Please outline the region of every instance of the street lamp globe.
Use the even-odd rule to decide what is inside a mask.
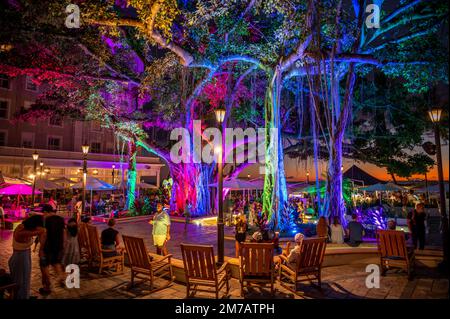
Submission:
[[[39,165],[41,166],[39,167],[43,167],[44,163],[41,161]]]
[[[36,150],[32,155],[33,160],[36,161],[38,160],[39,156],[39,155]]]
[[[220,107],[216,109],[215,112],[216,119],[219,124],[223,123],[226,111],[224,108]]]
[[[434,108],[429,111],[428,112],[430,118],[433,123],[437,123],[440,122],[441,115],[442,113],[442,109],[440,108]]]
[[[82,151],[84,155],[87,155],[89,151],[89,145],[83,145],[82,147]]]
[[[113,163],[112,168],[112,169],[116,169],[114,168],[116,167]]]

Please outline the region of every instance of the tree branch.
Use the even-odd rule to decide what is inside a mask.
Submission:
[[[405,17],[400,20],[387,26],[388,27],[378,29],[377,31],[373,33],[372,37],[364,44],[364,46],[368,45],[380,36],[385,33],[397,27],[412,21],[431,18],[432,17],[438,17],[438,15],[436,14],[432,14],[422,15],[416,14],[418,15],[409,16]]]
[[[96,60],[100,63],[104,65],[104,67],[114,74],[121,76],[127,80],[129,82],[133,83],[140,86],[140,82],[136,81],[136,80],[131,78],[125,74],[117,70],[102,60],[96,55],[87,48],[84,44],[78,43],[77,45],[88,55],[90,56]]]
[[[181,64],[185,66],[189,66],[194,60],[191,54],[176,44],[172,41],[169,41],[162,36],[158,31],[149,29],[142,22],[132,19],[105,20],[101,20],[87,19],[86,22],[90,24],[99,25],[109,26],[114,27],[123,26],[134,27],[139,29],[150,37],[154,41],[162,47],[167,49],[173,52],[180,58]]]
[[[390,21],[403,12],[416,5],[423,1],[421,0],[416,0],[404,6],[399,8],[394,11],[389,15],[383,19],[383,23],[386,23]]]

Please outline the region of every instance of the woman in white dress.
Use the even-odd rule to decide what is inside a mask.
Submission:
[[[330,228],[331,228],[331,242],[336,244],[340,244],[344,243],[344,230],[342,226],[339,221],[339,218],[334,216],[333,223]]]

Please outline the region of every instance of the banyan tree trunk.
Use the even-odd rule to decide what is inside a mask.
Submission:
[[[263,212],[267,217],[273,229],[280,229],[280,213],[287,201],[287,191],[284,168],[284,158],[282,141],[281,136],[280,106],[281,79],[280,70],[277,68],[269,85],[266,92],[265,105],[265,121],[266,125],[265,130],[265,175],[263,197]]]
[[[127,208],[130,213],[133,214],[136,212],[135,200],[136,196],[136,178],[137,180],[136,163],[137,149],[135,141],[129,141],[128,145],[129,159],[128,169],[127,176]]]

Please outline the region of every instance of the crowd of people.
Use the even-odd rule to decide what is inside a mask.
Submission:
[[[80,198],[74,198],[75,215],[66,221],[57,213],[57,201],[51,196],[47,203],[43,204],[42,214],[33,214],[24,220],[15,228],[12,239],[13,253],[9,260],[9,265],[11,281],[17,284],[17,299],[30,299],[31,265],[31,251],[37,251],[39,258],[39,265],[41,272],[42,286],[39,290],[40,295],[48,295],[51,291],[50,268],[53,268],[59,285],[65,285],[64,272],[65,265],[82,263],[78,239],[79,227],[81,223],[90,223],[89,218],[82,220],[79,208]],[[243,209],[238,213],[235,224],[236,257],[238,257],[241,243],[247,240],[254,242],[272,242],[278,250],[279,233],[270,231],[266,215],[262,212],[262,205],[258,200],[248,203],[242,202]],[[331,218],[320,217],[316,225],[316,232],[318,237],[326,237],[329,243],[340,244],[346,243],[354,247],[360,245],[364,239],[364,228],[357,214],[353,214],[345,228],[338,217]],[[168,255],[167,244],[171,238],[170,233],[171,221],[168,203],[155,196],[151,200],[155,202],[155,212],[149,222],[152,226],[152,235],[157,254]],[[419,202],[407,217],[410,234],[408,238],[409,245],[414,248],[424,249],[425,241],[427,216],[424,203]],[[119,231],[115,229],[116,222],[115,218],[110,218],[107,223],[108,227],[101,232],[101,244],[103,249],[107,250],[105,257],[120,254],[123,247],[120,238]],[[295,247],[289,252],[288,257],[291,263],[295,261],[304,237],[300,232],[295,235]],[[305,204],[300,200],[290,203],[296,205],[299,215],[309,208],[309,204]],[[186,228],[191,216],[191,205],[187,199],[184,211],[186,219]],[[396,229],[395,220],[389,220],[387,229]],[[253,229],[253,233],[249,236],[249,229]],[[1,204],[0,206],[0,213],[4,212]]]

